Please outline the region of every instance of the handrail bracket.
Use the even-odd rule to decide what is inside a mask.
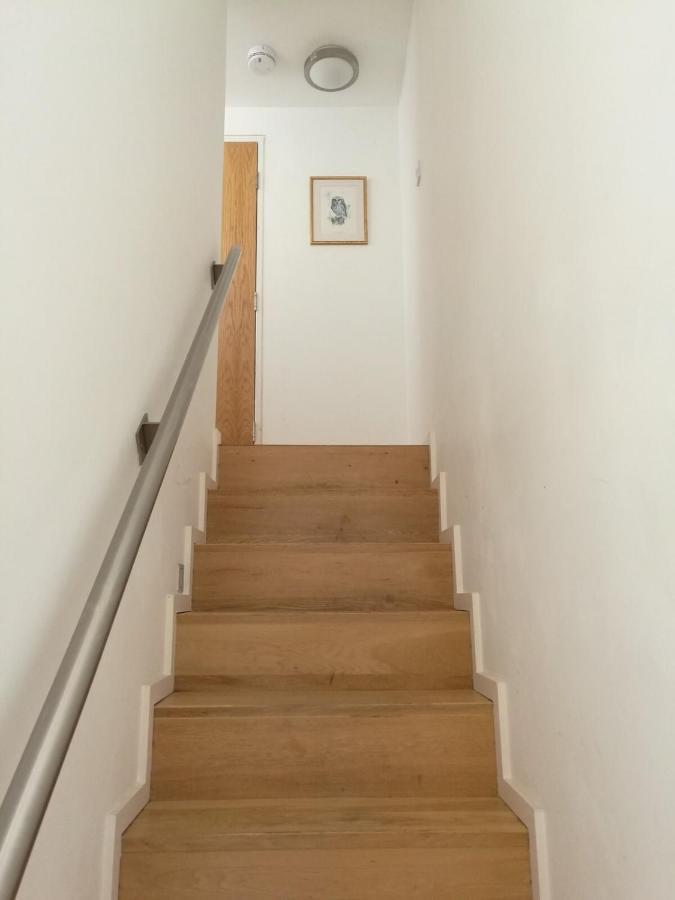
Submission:
[[[135,433],[136,446],[140,466],[142,464],[149,451],[151,445],[159,428],[160,422],[150,422],[147,412],[142,418]]]

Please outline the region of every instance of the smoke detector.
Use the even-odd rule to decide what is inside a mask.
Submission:
[[[276,53],[269,45],[255,45],[248,52],[248,66],[250,70],[260,74],[267,74],[273,71],[276,65]]]

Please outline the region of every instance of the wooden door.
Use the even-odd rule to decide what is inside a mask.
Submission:
[[[222,443],[232,445],[249,445],[254,443],[255,399],[255,317],[258,148],[256,142],[225,142],[224,147],[224,160],[221,251],[224,260],[232,245],[240,245],[242,253],[219,325],[218,371],[216,424],[222,435]]]

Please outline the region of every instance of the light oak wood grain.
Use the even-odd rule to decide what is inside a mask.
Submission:
[[[335,689],[354,688],[368,689],[397,688],[424,689],[470,687],[473,680],[468,614],[450,610],[442,612],[380,612],[372,613],[338,612],[191,613],[179,617],[176,641],[176,672],[178,676],[204,676],[213,683],[255,683],[255,677],[290,683],[330,687]],[[193,677],[189,683],[196,688],[199,680]]]
[[[124,835],[124,851],[131,853],[260,849],[388,847],[481,846],[527,846],[527,830],[499,798],[383,798],[319,798],[206,801],[152,801]]]
[[[395,699],[395,691],[384,691],[377,695],[351,690],[341,699],[337,692],[309,692],[295,699],[272,692],[262,696],[236,697],[236,691],[221,699],[213,691],[197,695],[175,694],[158,707],[155,723],[152,778],[152,799],[196,799],[359,795],[368,796],[495,796],[496,778],[491,705],[470,691],[409,692],[416,695]]]
[[[233,851],[226,853],[126,854],[122,866],[120,900],[373,900],[379,898],[396,900],[529,900],[528,853],[522,846],[491,847],[363,849],[327,849],[256,851]]]
[[[334,610],[442,609],[452,606],[451,585],[451,555],[448,545],[435,544],[359,543],[343,544],[286,544],[244,545],[202,544],[195,547],[193,586],[193,610],[257,609]]]
[[[343,542],[347,541],[400,542],[427,542],[438,540],[438,504],[436,491],[424,489],[342,491],[338,492],[290,490],[235,492],[213,492],[209,497],[207,524],[207,541],[212,542],[258,542],[273,541],[296,542]]]
[[[472,689],[440,690],[335,691],[320,693],[300,690],[278,693],[262,690],[237,689],[218,692],[174,692],[156,705],[155,718],[177,718],[213,716],[249,716],[302,715],[315,716],[340,714],[373,716],[400,713],[413,715],[417,712],[441,711],[452,715],[475,709],[481,714],[491,710],[491,703]]]
[[[318,488],[324,490],[338,490],[346,488],[393,488],[398,487],[425,488],[429,486],[429,450],[427,446],[309,446],[263,445],[247,448],[222,445],[220,449],[219,464],[219,485],[221,489],[252,490],[259,489]]]
[[[221,490],[208,496],[208,544],[195,548],[192,612],[179,617],[176,642],[177,691],[155,707],[150,804],[124,837],[119,900],[506,900],[530,900],[528,833],[498,799],[492,704],[470,688],[472,668],[467,617],[452,608],[450,551],[438,543],[438,498],[426,485],[428,459],[424,448],[224,448],[221,457]]]
[[[160,897],[201,897],[336,897],[408,897],[525,900],[529,899],[528,833],[499,799],[343,798],[284,800],[172,801],[152,802],[124,836],[120,900]],[[405,877],[401,884],[388,880],[392,868]]]
[[[240,246],[242,252],[219,324],[216,423],[224,442],[230,444],[253,444],[255,380],[255,320],[254,297],[256,282],[257,192],[257,144],[250,142],[224,142],[224,154],[221,246],[223,260],[233,245]]]

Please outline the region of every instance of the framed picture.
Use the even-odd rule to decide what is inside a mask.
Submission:
[[[368,244],[367,215],[367,177],[334,176],[332,177],[310,177],[310,193],[311,245]]]

